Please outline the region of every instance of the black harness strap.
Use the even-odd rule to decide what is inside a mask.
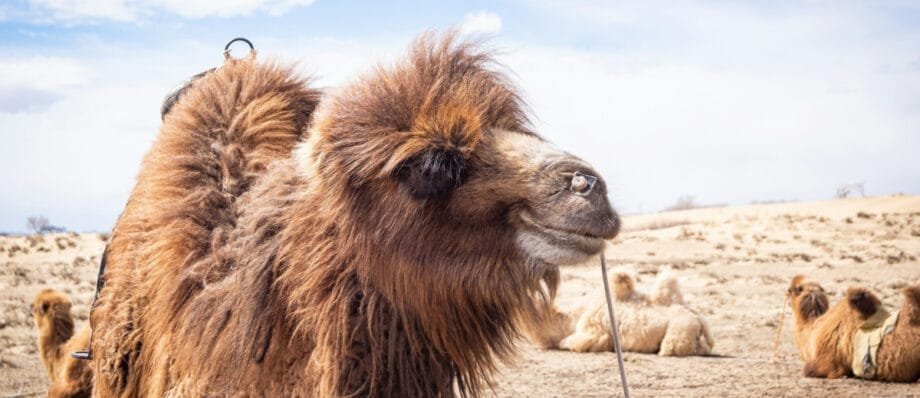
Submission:
[[[92,353],[92,345],[94,330],[92,323],[92,313],[95,309],[101,290],[105,285],[105,273],[107,262],[108,245],[106,245],[101,258],[94,297],[90,309],[89,319],[90,325],[90,337],[89,346],[84,350],[72,352],[71,357],[75,359],[86,360],[90,360],[93,358]]]

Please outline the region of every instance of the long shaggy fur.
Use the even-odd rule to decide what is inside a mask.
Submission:
[[[269,339],[285,342],[284,330],[273,330],[273,323],[282,319],[273,308],[269,258],[257,258],[269,249],[256,245],[277,233],[279,227],[266,218],[258,225],[241,224],[243,195],[250,192],[274,161],[288,157],[305,132],[310,117],[317,104],[320,93],[307,87],[287,69],[248,60],[229,60],[224,66],[194,82],[166,116],[161,132],[143,163],[136,186],[116,226],[108,250],[107,283],[93,312],[95,393],[100,396],[162,396],[170,392],[200,395],[210,391],[226,391],[248,380],[215,376],[224,370],[249,370],[252,378],[268,376],[253,365],[253,359],[265,360]],[[296,380],[296,371],[280,367],[276,371],[289,374],[287,380]],[[285,190],[284,181],[278,181],[272,189]],[[193,380],[200,380],[210,387],[200,388]],[[281,204],[265,203],[263,207]]]
[[[647,294],[636,289],[634,274],[625,270],[611,273],[610,281],[616,300],[615,310],[624,351],[654,353],[665,356],[709,355],[715,343],[706,322],[685,305],[676,278],[669,272],[661,272],[656,280],[653,289]],[[535,324],[542,325],[542,329],[537,326],[532,327],[537,331],[528,334],[529,338],[543,347],[554,347],[579,352],[597,352],[614,350],[614,345],[610,332],[610,325],[605,300],[601,294],[579,317],[573,326],[569,317],[552,307],[548,312],[555,312],[554,316],[542,316]],[[556,330],[568,327],[562,339],[553,344],[548,344],[552,337],[560,335]],[[544,330],[545,334],[539,334],[539,330]]]
[[[85,349],[89,342],[89,327],[83,328],[78,334],[74,335],[74,323],[71,313],[71,300],[64,294],[51,289],[47,289],[40,292],[36,297],[32,305],[33,319],[38,332],[38,342],[39,353],[51,383],[49,390],[49,397],[90,397],[92,385],[92,373],[89,365],[84,361],[71,358],[71,352]]]
[[[825,293],[816,283],[805,281],[803,276],[796,276],[790,286],[795,324],[795,341],[805,364],[803,373],[809,377],[841,378],[852,374],[852,362],[854,353],[853,338],[858,328],[881,307],[881,302],[875,294],[864,288],[850,287],[841,301],[827,310],[828,301]],[[920,378],[920,285],[904,288],[904,299],[894,331],[883,338],[877,353],[878,368],[875,374],[877,380],[899,382],[914,382]]]
[[[478,150],[488,130],[528,131],[522,105],[510,84],[495,70],[488,54],[450,37],[439,41],[427,36],[417,41],[407,60],[391,68],[381,68],[324,100],[302,145],[290,156],[317,104],[317,94],[282,68],[236,60],[194,82],[166,118],[159,137],[145,160],[136,187],[115,230],[110,247],[108,281],[94,315],[97,396],[229,395],[288,396],[426,396],[477,395],[489,382],[498,360],[508,360],[517,331],[514,320],[537,311],[533,298],[548,296],[547,273],[539,267],[517,267],[523,258],[501,214],[488,205],[499,191],[483,185],[499,176],[475,181],[482,190],[465,186],[465,195],[446,193],[470,178],[469,159],[493,156]],[[463,208],[463,218],[451,212]]]
[[[556,307],[554,302],[560,278],[560,272],[556,269],[545,274],[543,278],[544,288],[535,292],[532,298],[535,304],[529,312],[522,313],[519,319],[519,325],[524,336],[530,341],[543,349],[557,349],[560,341],[571,333],[574,328],[574,321],[571,315],[561,311]]]

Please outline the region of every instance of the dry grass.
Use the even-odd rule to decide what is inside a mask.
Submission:
[[[692,222],[686,219],[678,219],[662,218],[635,224],[624,224],[622,232],[634,232],[656,230],[669,228],[691,224]]]

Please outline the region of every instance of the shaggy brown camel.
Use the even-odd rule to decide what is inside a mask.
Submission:
[[[844,299],[822,313],[821,308],[827,308],[827,296],[816,283],[805,281],[803,276],[796,276],[790,287],[796,331],[796,344],[805,363],[804,374],[809,377],[839,378],[856,375],[863,378],[895,382],[914,382],[920,380],[920,285],[906,287],[903,291],[904,299],[900,309],[894,317],[882,308],[881,302],[876,295],[864,288],[852,287],[847,290]],[[871,364],[864,364],[865,352],[869,347],[861,343],[860,339],[867,339],[875,332],[872,344],[878,351],[873,350],[874,358]],[[861,329],[871,333],[860,333]]]
[[[51,384],[48,392],[50,397],[89,397],[92,385],[92,374],[88,363],[71,358],[70,352],[84,349],[89,342],[89,328],[83,328],[80,333],[74,335],[74,322],[71,313],[72,302],[66,295],[51,289],[47,289],[40,292],[36,297],[32,305],[33,319],[38,332],[38,345],[39,353],[50,380]]]
[[[438,40],[426,34],[415,43],[406,59],[392,66],[378,68],[326,98],[314,114],[318,95],[286,70],[248,60],[232,61],[195,82],[174,105],[142,166],[136,186],[111,238],[105,286],[93,315],[95,390],[97,396],[427,396],[480,395],[500,362],[511,358],[522,314],[537,311],[534,299],[556,288],[541,284],[561,266],[595,256],[618,231],[619,219],[608,202],[605,183],[588,163],[557,149],[531,131],[519,95],[487,53],[450,35]]]

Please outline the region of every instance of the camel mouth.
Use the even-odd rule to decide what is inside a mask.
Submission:
[[[541,223],[527,210],[519,212],[518,218],[522,225],[518,232],[518,244],[530,255],[556,265],[567,265],[582,262],[591,256],[598,254],[604,247],[606,243],[605,238],[586,233],[578,232],[562,227],[551,226]]]
[[[557,238],[564,241],[570,241],[585,242],[593,244],[599,242],[604,242],[604,238],[585,232],[576,232],[566,228],[549,226],[538,222],[530,212],[522,211],[520,214],[520,219],[528,226],[540,232]]]

